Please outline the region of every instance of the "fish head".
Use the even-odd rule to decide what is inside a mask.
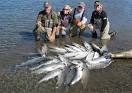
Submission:
[[[48,49],[47,45],[46,44],[42,46],[41,49],[42,53],[47,53]]]
[[[67,59],[62,55],[58,55],[59,60],[65,65],[67,65],[65,66],[69,65],[68,59]]]
[[[108,53],[108,50],[107,45],[106,45],[102,46],[103,47],[99,50],[103,53]]]
[[[86,45],[89,50],[91,47],[91,45],[87,42],[85,40],[83,44],[86,48]]]
[[[91,47],[95,50],[100,50],[100,47],[94,43],[90,43]]]
[[[108,64],[112,62],[111,56],[107,55],[101,57],[105,60],[103,61],[100,62],[103,63]]]
[[[72,60],[74,61],[70,62],[78,67],[82,67],[83,66],[83,62],[79,60]]]

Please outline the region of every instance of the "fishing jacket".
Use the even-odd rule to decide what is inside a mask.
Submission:
[[[59,19],[62,26],[66,26],[71,23],[71,21],[72,17],[70,13],[68,14],[64,14],[64,12],[62,11],[60,11]]]
[[[43,27],[52,28],[58,25],[58,18],[56,12],[52,11],[51,12],[48,16],[45,11],[45,10],[41,11],[40,11],[37,18],[36,23],[39,21],[41,22]]]
[[[98,25],[100,27],[100,31],[103,32],[108,22],[109,22],[107,16],[106,12],[103,10],[101,11],[103,12],[97,12],[96,10],[92,12],[92,14],[91,18],[90,23],[94,25]]]

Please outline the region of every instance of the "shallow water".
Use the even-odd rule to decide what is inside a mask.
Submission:
[[[37,93],[51,93],[55,92],[58,93],[58,92],[62,93],[61,89],[56,90],[54,87],[55,87],[54,81],[49,82],[38,86],[36,86],[36,82],[39,78],[39,77],[31,75],[31,74],[25,71],[26,72],[18,72],[15,74],[11,74],[7,73],[15,65],[27,60],[29,55],[32,53],[36,53],[36,43],[34,42],[34,38],[32,34],[32,30],[33,30],[36,17],[36,16],[41,9],[43,4],[44,0],[0,0],[0,55],[0,72],[1,70],[0,79],[0,93]],[[115,62],[105,69],[90,71],[90,76],[88,84],[86,89],[82,89],[82,87],[79,83],[65,91],[65,92],[70,93],[76,92],[77,93],[131,93],[132,91],[132,65],[131,60],[115,60]],[[101,0],[104,4],[104,6],[108,13],[109,19],[111,23],[111,31],[117,31],[118,33],[117,37],[112,40],[111,39],[108,43],[108,47],[110,51],[120,51],[127,50],[131,49],[132,45],[131,41],[132,39],[131,31],[132,19],[131,14],[132,16],[132,1],[130,0]],[[57,0],[59,1],[53,0],[49,0],[53,5],[54,8],[57,12],[60,8],[62,8],[65,3],[70,4],[73,6],[77,5],[77,2],[81,1],[79,0]],[[93,41],[89,35],[89,31],[85,32],[85,36],[81,40],[77,38],[72,38],[71,42],[78,42],[78,43],[82,40],[92,41],[97,43],[100,44],[103,42],[98,39]],[[93,0],[81,0],[87,3],[87,13],[89,19],[93,8]],[[57,43],[53,43],[49,45],[55,45],[60,46],[64,44],[64,42],[67,42],[67,38],[66,40],[61,39],[57,39]],[[37,46],[39,46],[38,43]]]

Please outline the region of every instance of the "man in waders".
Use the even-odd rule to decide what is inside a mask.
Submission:
[[[103,8],[102,4],[98,1],[96,2],[95,3],[95,9],[92,14],[90,22],[88,25],[89,28],[92,32],[92,36],[93,38],[97,38],[96,28],[97,29],[101,30],[100,31],[100,38],[103,39],[110,39],[112,35],[113,36],[117,33],[115,32],[114,32],[110,34],[109,35],[110,24],[108,19],[107,16],[106,12],[103,10]]]
[[[59,21],[59,25],[60,29],[59,30],[56,34],[57,38],[59,35],[65,36],[66,35],[66,31],[67,31],[70,25],[72,17],[71,12],[72,10],[70,6],[69,5],[65,5],[62,10],[63,11],[58,12]]]
[[[53,41],[55,40],[55,34],[57,30],[58,22],[57,13],[56,13],[52,10],[52,6],[47,2],[45,2],[44,5],[44,10],[40,11],[37,18],[36,23],[36,28],[34,32],[35,38],[37,41],[40,40],[40,35],[41,33],[45,33],[47,35],[45,35],[48,40],[52,42]]]
[[[72,22],[70,30],[70,36],[72,37],[77,35],[77,32],[79,29],[80,33],[79,31],[79,36],[85,31],[87,19],[84,14],[85,14],[85,6],[86,6],[84,2],[80,2],[78,6],[76,6],[78,7],[74,9],[73,14]]]

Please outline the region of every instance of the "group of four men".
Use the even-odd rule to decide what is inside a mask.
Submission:
[[[86,27],[88,27],[92,33],[92,37],[95,38],[97,38],[96,28],[100,30],[100,38],[103,39],[110,39],[112,34],[114,34],[113,32],[110,36],[109,31],[110,25],[108,20],[106,12],[103,10],[103,6],[100,1],[95,1],[94,6],[95,9],[92,14],[91,18],[90,23],[87,24],[87,19],[85,14],[85,10],[86,6],[84,2],[80,2],[76,8],[72,11],[72,9],[69,5],[65,5],[61,12],[55,13],[57,12],[53,11],[51,4],[49,2],[45,2],[44,5],[44,10],[40,11],[37,18],[36,23],[36,27],[34,31],[35,38],[36,40],[40,40],[40,37],[41,33],[45,33],[45,37],[50,41],[53,42],[57,36],[62,35],[66,35],[68,30],[69,34],[69,36],[71,36],[72,37],[77,35],[78,33],[79,37],[85,31]]]

